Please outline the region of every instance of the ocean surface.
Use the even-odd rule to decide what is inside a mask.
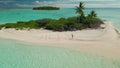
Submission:
[[[104,58],[105,57],[100,57],[87,54],[86,54],[71,50],[62,48],[51,47],[47,47],[47,46],[30,44],[25,43],[13,40],[3,39],[0,38],[0,68],[120,68],[120,61],[109,61]],[[24,9],[0,9],[0,24],[9,23],[14,23],[18,21],[25,21],[41,19],[46,18],[50,18],[57,19],[63,17],[67,18],[68,17],[77,16],[77,14],[75,14],[75,9],[71,8],[65,8],[67,9],[62,9],[58,11],[42,11],[38,10]],[[117,28],[120,28],[120,19],[119,21],[120,15],[120,9],[94,9],[95,10],[97,11],[98,15],[101,19],[106,20],[112,21],[113,25]],[[86,9],[86,14],[90,13],[91,10],[94,10],[92,9]]]
[[[104,58],[105,57],[99,57],[87,54],[82,53],[75,51],[67,49],[62,48],[42,46],[36,45],[36,46],[31,44],[27,44],[20,42],[12,40],[0,39],[0,68],[120,68],[120,62],[118,61],[109,61]]]
[[[10,23],[18,21],[24,21],[35,20],[39,19],[48,18],[57,19],[63,17],[67,18],[68,17],[77,16],[76,12],[75,14],[75,9],[73,8],[64,8],[60,10],[54,10],[50,11],[52,10],[48,11],[44,10],[40,10],[24,9],[0,9],[0,23]],[[119,9],[117,8],[94,8],[96,9],[92,8],[88,8],[90,9],[85,9],[86,14],[90,13],[91,10],[95,10],[97,12],[98,16],[99,17],[104,20],[107,20],[112,21],[113,25],[118,28],[120,28],[120,23],[119,25],[120,21],[119,19],[120,17],[120,7]]]

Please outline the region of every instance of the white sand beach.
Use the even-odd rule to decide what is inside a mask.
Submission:
[[[103,56],[109,58],[116,59],[120,59],[120,45],[119,34],[111,24],[110,22],[106,21],[104,25],[106,27],[103,29],[88,29],[77,31],[71,31],[59,32],[55,32],[47,30],[40,29],[38,30],[32,29],[28,31],[29,30],[22,30],[8,29],[4,29],[0,30],[0,38],[3,38],[16,40],[25,42],[33,44],[39,44],[45,46],[45,45],[47,46],[51,46],[67,48],[75,50],[82,52],[84,52],[97,55]]]

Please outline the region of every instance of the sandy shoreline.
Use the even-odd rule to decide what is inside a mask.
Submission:
[[[38,44],[50,46],[61,47],[77,50],[82,52],[91,53],[89,54],[94,54],[110,58],[115,59],[120,59],[120,45],[119,34],[111,24],[110,22],[105,22],[105,29],[95,29],[89,30],[91,29],[86,30],[76,31],[58,32],[55,32],[47,30],[29,30],[31,31],[25,30],[20,30],[8,29],[4,29],[0,30],[0,36],[1,38],[12,39],[21,41],[35,44]],[[73,39],[72,37],[73,34]]]

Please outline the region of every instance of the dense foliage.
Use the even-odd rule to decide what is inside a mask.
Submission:
[[[36,29],[43,28],[51,30],[60,31],[68,31],[79,30],[87,28],[98,28],[102,22],[100,19],[96,18],[92,18],[92,20],[89,16],[85,18],[84,17],[83,23],[78,23],[77,21],[77,17],[63,18],[61,18],[57,20],[53,19],[49,19],[35,20],[30,21],[26,22],[20,21],[16,23],[8,23],[0,25],[0,29],[4,27],[5,28],[14,28],[18,30],[18,29],[22,30],[20,29]]]
[[[42,7],[33,7],[33,10],[59,10],[61,8],[57,7],[48,6],[44,6]]]
[[[26,22],[22,22],[21,20],[21,22],[13,23],[9,23],[0,25],[0,29],[4,27],[4,28],[8,28],[23,29],[27,29],[25,28],[30,29],[37,29],[41,28],[57,31],[68,31],[79,30],[89,28],[99,28],[102,23],[102,22],[97,16],[96,12],[93,10],[90,12],[91,13],[85,16],[84,11],[84,7],[82,2],[81,1],[79,7],[76,8],[76,13],[80,14],[79,15],[78,17],[62,18],[58,19],[59,20],[53,19],[48,19],[34,20]]]
[[[38,29],[39,27],[37,23],[35,22],[37,21],[32,21],[34,20],[26,22],[20,21],[16,23],[8,23],[0,25],[0,29],[3,28],[9,28],[22,29],[27,29],[25,28],[32,29]]]
[[[46,29],[48,29],[58,31],[64,31],[71,30],[69,31],[73,30],[77,30],[82,29],[82,24],[77,23],[77,21],[76,17],[72,17],[70,18],[66,18],[68,19],[62,18],[61,18],[58,20],[52,20],[46,25]]]

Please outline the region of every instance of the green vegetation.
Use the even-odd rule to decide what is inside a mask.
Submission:
[[[32,20],[27,22],[20,21],[16,23],[9,23],[0,25],[1,29],[2,27],[7,28],[14,28],[18,30],[18,29],[22,29],[20,30],[28,28],[29,29],[38,29],[39,28],[37,23],[35,23],[37,22]]]
[[[23,29],[38,29],[42,28],[50,30],[59,31],[71,31],[84,29],[89,28],[93,28],[91,29],[95,28],[93,29],[99,28],[101,24],[103,24],[102,22],[97,16],[96,12],[93,10],[89,13],[91,14],[85,15],[84,13],[84,9],[85,9],[83,1],[82,3],[81,1],[78,7],[76,7],[76,14],[77,12],[79,16],[75,17],[65,18],[61,18],[57,20],[55,19],[48,19],[34,20],[26,22],[22,22],[21,20],[21,22],[13,23],[9,23],[0,25],[0,29],[4,27],[4,28],[8,28]]]
[[[0,30],[5,26],[0,25]]]
[[[84,11],[83,10],[85,9],[84,4],[83,2],[80,2],[79,6],[76,6],[76,13],[81,14],[79,15],[84,15]]]
[[[48,6],[44,6],[42,7],[33,7],[33,10],[59,10],[61,8],[57,7]]]
[[[76,20],[77,17],[72,17],[70,18],[66,18],[68,19],[62,18],[61,18],[58,20],[52,20],[46,25],[46,29],[48,29],[58,31],[68,31],[69,30],[70,31],[82,29],[82,24],[78,24],[77,22],[77,18]],[[75,24],[75,22],[76,22],[76,23]]]

